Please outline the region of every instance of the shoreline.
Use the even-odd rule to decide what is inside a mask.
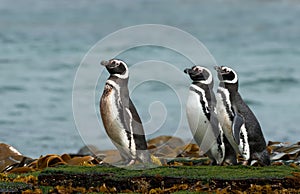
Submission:
[[[150,192],[155,193],[187,191],[190,192],[232,192],[240,190],[247,192],[261,191],[268,192],[274,191],[287,192],[300,192],[300,143],[290,144],[279,142],[268,142],[268,149],[271,154],[272,165],[263,167],[258,165],[252,166],[237,165],[235,166],[211,166],[208,158],[201,154],[200,148],[195,144],[186,144],[180,138],[167,136],[160,136],[148,141],[148,147],[151,153],[161,162],[162,166],[150,166],[146,168],[140,164],[137,164],[132,167],[120,168],[109,164],[119,161],[120,157],[117,150],[111,150],[101,151],[96,148],[91,146],[82,148],[77,154],[63,154],[61,155],[51,154],[43,156],[37,159],[32,159],[22,155],[11,146],[4,144],[0,144],[2,153],[0,156],[0,192],[21,192],[34,193],[51,192],[55,193],[74,192],[126,192]],[[4,153],[6,153],[6,159]]]
[[[4,174],[0,173],[0,192],[50,193],[68,193],[77,192],[84,193],[88,192],[107,193],[129,193],[133,192],[138,193],[202,192],[235,192],[240,191],[248,193],[251,192],[291,192],[295,193],[300,192],[300,170],[298,166],[271,166],[265,167],[243,166],[163,166],[156,168],[141,170],[133,170],[106,165],[98,166],[71,166],[63,165],[25,174],[16,174],[12,173]]]
[[[77,153],[71,154],[66,153],[61,155],[55,154],[48,154],[35,159],[23,155],[13,147],[4,143],[0,143],[0,172],[8,172],[15,168],[17,172],[19,167],[27,167],[28,172],[47,167],[62,164],[80,165],[85,162],[86,163],[95,164],[104,163],[113,164],[119,162],[121,159],[120,155],[117,149],[107,150],[102,150],[92,145],[87,145],[81,148]],[[148,140],[148,149],[150,153],[164,165],[170,159],[183,158],[191,160],[196,160],[207,156],[203,153],[198,145],[194,143],[186,143],[180,137],[166,136],[158,136],[158,137]],[[300,165],[300,142],[293,144],[283,142],[269,141],[267,147],[267,149],[270,154],[271,161],[273,165],[280,165],[291,164]],[[243,161],[240,157],[239,161],[242,163]],[[208,161],[206,165],[210,164]],[[254,164],[254,166],[259,164]]]

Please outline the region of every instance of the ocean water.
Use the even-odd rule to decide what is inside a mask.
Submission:
[[[240,92],[259,120],[266,140],[295,142],[300,140],[299,129],[300,87],[300,65],[300,3],[294,0],[276,1],[261,0],[247,1],[230,0],[200,1],[87,1],[19,1],[0,0],[0,141],[12,145],[25,155],[35,157],[51,153],[75,153],[86,143],[96,144],[101,149],[109,149],[113,148],[100,123],[100,129],[78,129],[73,118],[72,101],[73,84],[77,70],[81,62],[93,45],[106,36],[122,28],[140,24],[160,24],[174,26],[191,34],[203,43],[214,57],[217,64],[230,66],[237,71],[240,78]],[[191,138],[187,123],[182,114],[184,101],[180,101],[176,92],[183,93],[188,90],[189,79],[183,74],[179,78],[169,74],[168,68],[163,69],[154,68],[155,62],[142,68],[129,67],[132,71],[130,80],[138,79],[141,74],[166,78],[163,82],[152,80],[145,81],[133,88],[131,95],[145,125],[147,138],[163,135],[175,135],[185,139]],[[130,64],[135,64],[141,61],[150,60],[162,61],[180,69],[191,66],[191,62],[174,51],[154,46],[147,46],[126,51],[117,56]],[[96,89],[95,100],[100,97],[107,73],[103,70],[103,76],[99,79]],[[122,39],[116,43],[105,52],[110,53],[117,47],[122,47]],[[98,103],[94,103],[97,112]]]

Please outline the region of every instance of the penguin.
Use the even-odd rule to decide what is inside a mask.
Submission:
[[[236,152],[240,154],[246,161],[246,163],[251,165],[253,161],[258,161],[262,166],[270,165],[270,156],[266,148],[266,142],[262,132],[261,127],[257,119],[254,114],[248,106],[243,100],[238,90],[238,76],[236,72],[232,69],[228,67],[224,66],[215,66],[220,83],[217,92],[218,96],[217,109],[218,118],[221,125],[224,133],[230,143]]]
[[[188,74],[192,80],[192,83],[189,88],[189,94],[186,106],[186,112],[189,125],[191,131],[196,142],[200,147],[203,151],[207,151],[206,153],[211,160],[213,165],[221,165],[223,161],[225,149],[223,141],[223,133],[220,125],[217,118],[216,111],[216,101],[215,96],[213,92],[213,81],[211,72],[207,68],[199,66],[194,66],[191,68],[185,68],[184,73]]]
[[[124,61],[116,59],[112,59],[108,61],[102,61],[101,64],[105,66],[110,75],[105,84],[104,90],[100,100],[100,111],[103,124],[107,134],[113,143],[118,149],[123,160],[122,163],[128,166],[134,164],[138,161],[144,164],[151,163],[151,156],[147,149],[147,144],[142,123],[135,107],[129,96],[128,84],[129,72],[127,65]]]

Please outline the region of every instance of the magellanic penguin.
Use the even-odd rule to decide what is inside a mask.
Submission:
[[[223,140],[223,133],[220,125],[217,118],[216,111],[216,101],[215,96],[213,92],[213,80],[211,72],[206,68],[199,66],[193,66],[192,68],[188,68],[183,71],[188,74],[192,80],[189,90],[189,94],[186,106],[186,110],[188,122],[195,141],[200,147],[200,149],[204,151],[212,161],[213,166],[216,164],[221,165],[224,158],[224,154],[225,150]]]
[[[106,82],[105,87],[100,102],[100,112],[104,127],[113,144],[117,147],[125,165],[132,165],[138,160],[144,164],[151,163],[151,159],[150,154],[147,149],[147,144],[142,123],[136,109],[129,96],[128,84],[129,72],[127,65],[122,60],[112,59],[108,61],[102,61],[101,64],[105,66],[110,75]]]
[[[221,123],[224,133],[234,149],[235,149],[237,153],[241,154],[246,161],[250,164],[255,160],[259,162],[262,165],[270,165],[270,157],[268,152],[266,148],[266,142],[263,135],[260,125],[257,119],[254,114],[243,100],[241,96],[238,91],[238,77],[236,72],[230,68],[223,66],[216,66],[215,69],[217,71],[220,82],[217,92],[219,99],[218,97],[217,109],[219,122]]]

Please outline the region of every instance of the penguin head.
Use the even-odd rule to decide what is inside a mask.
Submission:
[[[218,77],[221,83],[222,82],[231,84],[235,84],[238,83],[238,77],[236,72],[232,69],[228,67],[224,66],[216,66],[214,67],[215,69],[218,73]]]
[[[191,68],[186,68],[184,71],[184,73],[189,74],[190,78],[195,82],[199,82],[203,84],[211,84],[212,82],[212,75],[210,71],[207,68],[199,66],[194,66]]]
[[[112,59],[108,61],[101,61],[101,65],[105,66],[107,70],[110,74],[115,76],[119,78],[125,79],[128,78],[128,68],[125,62],[121,60],[117,59]]]

